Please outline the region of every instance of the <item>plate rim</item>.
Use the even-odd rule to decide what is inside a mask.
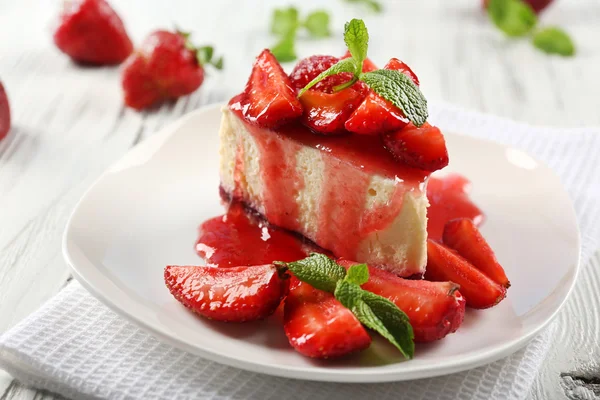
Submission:
[[[126,159],[130,157],[130,153],[146,146],[153,140],[168,140],[184,123],[200,114],[213,112],[222,107],[222,102],[201,107],[186,114],[162,127],[155,133],[131,148],[105,170],[85,191],[73,208],[65,226],[61,245],[63,256],[73,275],[80,284],[97,299],[128,322],[133,322],[140,328],[162,341],[187,352],[197,355],[211,361],[252,372],[293,379],[327,382],[344,382],[367,383],[396,382],[440,376],[472,369],[494,362],[515,352],[528,343],[554,320],[572,294],[581,270],[581,235],[572,200],[556,173],[545,163],[524,151],[531,158],[551,172],[560,183],[560,187],[569,199],[570,212],[575,222],[577,237],[577,259],[573,266],[572,278],[569,283],[564,296],[554,311],[540,324],[524,335],[490,349],[472,354],[467,359],[445,360],[434,365],[424,365],[405,371],[396,370],[369,372],[368,367],[351,370],[330,369],[318,366],[287,366],[283,368],[277,364],[251,362],[233,355],[213,352],[208,349],[197,347],[158,329],[122,307],[113,301],[91,282],[86,277],[80,270],[70,251],[69,236],[77,212],[88,196],[101,181]],[[471,140],[486,142],[506,148],[515,148],[492,140],[455,133],[450,134],[467,137]]]

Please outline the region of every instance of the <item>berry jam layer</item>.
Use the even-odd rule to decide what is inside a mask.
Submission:
[[[299,124],[274,131],[249,124],[229,109],[225,109],[220,132],[221,146],[221,186],[228,195],[258,211],[272,224],[298,233],[324,248],[331,250],[336,256],[380,266],[400,276],[408,276],[423,273],[426,261],[427,220],[426,216],[427,202],[425,191],[429,172],[408,168],[397,162],[376,137],[356,135],[342,136],[318,136]]]

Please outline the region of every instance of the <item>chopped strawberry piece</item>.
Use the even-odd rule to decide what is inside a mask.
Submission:
[[[335,93],[327,93],[310,90],[304,93],[300,98],[304,111],[302,119],[303,123],[316,132],[324,134],[337,134],[345,132],[344,125],[349,116],[363,100],[363,93],[351,87]]]
[[[378,69],[376,65],[368,58],[367,58],[363,61],[363,65],[362,72],[370,72]],[[347,52],[339,59],[345,59],[351,57],[351,55],[349,51],[345,51]]]
[[[414,340],[418,342],[428,342],[440,339],[451,333],[455,332],[463,322],[465,309],[465,301],[458,289],[458,285],[451,282],[431,282],[423,280],[410,280],[401,278],[391,273],[369,265],[369,279],[367,283],[363,284],[362,288],[384,297],[395,303],[408,316],[414,332]],[[338,260],[339,264],[347,268],[357,263],[346,260]]]
[[[58,27],[54,34],[54,41],[58,48],[77,62],[100,65],[107,64],[118,64],[125,60],[133,51],[133,46],[120,18],[107,2],[103,0],[73,0],[64,3]]]
[[[421,127],[416,127],[411,123],[403,129],[383,135],[384,146],[400,161],[409,166],[428,171],[435,171],[443,168],[448,165],[449,160],[448,153],[443,135],[439,129],[426,123]]]
[[[408,119],[400,109],[371,90],[366,98],[346,122],[345,127],[348,131],[360,134],[372,135],[376,135],[387,132],[401,129],[409,123]],[[398,70],[409,76],[418,86],[419,82],[417,77],[414,73],[406,64],[396,58],[392,58],[384,68],[390,70]]]
[[[254,266],[244,266],[228,268],[219,268],[200,266],[166,266],[164,274],[165,282],[173,296],[185,306],[202,316],[219,321],[232,322],[242,322],[262,319],[272,314],[277,308],[287,293],[289,282],[287,275],[282,273],[274,264]]]
[[[204,79],[204,70],[197,60],[196,53],[188,44],[186,36],[182,33],[160,30],[152,33],[146,38],[139,49],[128,58],[124,65],[122,75],[122,85],[126,104],[137,110],[145,109],[165,100],[175,99],[193,92],[201,85]]]
[[[472,220],[468,218],[460,218],[448,222],[445,226],[443,236],[443,243],[454,249],[474,266],[494,281],[499,284],[507,288],[510,287],[510,283],[501,265],[499,264],[493,251]]]
[[[337,57],[322,55],[315,55],[299,61],[290,75],[290,79],[293,86],[299,90],[303,88],[321,73],[328,69],[339,61]],[[348,73],[340,73],[326,78],[315,85],[310,89],[328,93],[333,93],[333,88],[338,85],[345,83],[352,79],[352,74]]]
[[[489,278],[453,250],[448,248],[443,245],[429,239],[427,243],[428,251],[427,258],[428,256],[425,278],[432,281],[451,281],[460,285],[460,291],[465,297],[467,306],[480,309],[491,307],[499,303],[506,296],[506,288],[498,284]]]
[[[8,133],[10,129],[11,123],[11,119],[10,108],[8,98],[5,89],[0,81],[0,140],[2,140]]]
[[[368,333],[352,312],[341,304],[332,294],[316,289],[292,276],[290,287],[290,291],[285,301],[284,312],[284,329],[290,343],[299,353],[312,358],[331,358],[340,357],[369,347],[371,339]]]
[[[296,92],[289,78],[270,51],[266,49],[256,58],[250,77],[243,93],[233,98],[229,104],[232,109],[239,111],[248,121],[267,128],[274,128],[302,115],[302,106],[296,96]]]

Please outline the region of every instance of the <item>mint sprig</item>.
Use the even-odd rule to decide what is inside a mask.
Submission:
[[[381,3],[375,0],[345,0],[346,2],[351,3],[362,3],[369,7],[373,12],[377,13],[381,13],[383,10]]]
[[[300,18],[298,11],[295,7],[289,7],[287,8],[275,9],[271,21],[271,33],[279,37],[275,45],[271,47],[271,51],[280,62],[294,61],[297,57],[295,47],[296,38],[299,30],[305,28],[310,37],[317,38],[327,37],[331,35],[329,28],[329,14],[323,10],[316,10],[307,15],[306,19],[303,22]]]
[[[487,12],[492,22],[504,33],[511,38],[531,36],[533,45],[537,48],[549,54],[557,54],[565,56],[571,56],[575,54],[575,47],[572,40],[566,32],[556,27],[550,27],[537,30],[538,18],[531,6],[523,0],[490,0],[487,6]]]
[[[320,74],[299,91],[298,98],[316,84],[329,76],[344,72],[353,74],[352,80],[333,88],[336,92],[350,87],[358,80],[365,82],[373,91],[399,108],[412,123],[417,126],[423,125],[427,119],[428,115],[427,101],[417,85],[405,75],[398,71],[388,70],[383,69],[365,73],[362,72],[362,64],[367,57],[369,36],[368,31],[363,21],[359,19],[353,19],[345,25],[344,39],[351,56],[338,62]]]
[[[298,279],[318,289],[332,293],[338,301],[352,312],[363,325],[377,332],[391,343],[408,359],[412,358],[414,354],[414,335],[412,327],[406,314],[392,302],[385,298],[363,289],[359,286],[369,281],[369,272],[366,264],[358,264],[351,267],[347,270],[325,255],[313,252],[309,257],[293,262],[275,262],[275,264],[287,267]]]

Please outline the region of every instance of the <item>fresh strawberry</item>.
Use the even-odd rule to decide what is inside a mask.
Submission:
[[[492,307],[500,302],[506,296],[506,288],[498,284],[489,278],[453,250],[448,248],[443,245],[429,239],[427,243],[428,251],[427,258],[428,256],[425,278],[432,281],[451,281],[460,285],[460,291],[465,297],[467,306],[480,309]]]
[[[277,308],[287,293],[289,281],[286,275],[273,264],[255,266],[244,266],[228,268],[219,268],[200,266],[166,266],[164,274],[165,282],[172,295],[185,306],[202,316],[219,321],[232,322],[242,322],[262,319],[272,314]]]
[[[371,342],[371,338],[365,329],[352,312],[341,304],[332,294],[315,289],[308,284],[300,281],[296,278],[291,277],[290,291],[285,301],[284,312],[284,329],[290,343],[298,352],[306,356],[316,358],[331,358],[338,357],[367,348]]]
[[[345,132],[344,125],[347,119],[362,101],[364,97],[363,92],[350,87],[335,93],[326,93],[314,90],[307,90],[300,98],[304,111],[302,119],[303,123],[316,132],[324,134],[337,134]]]
[[[369,266],[369,281],[362,285],[363,289],[387,298],[398,306],[408,316],[414,332],[414,340],[420,342],[428,342],[440,339],[457,330],[463,321],[465,310],[465,300],[458,290],[458,285],[451,282],[433,282],[422,280],[411,280],[400,278],[393,274],[375,267]],[[348,269],[352,265],[356,264],[356,262],[345,260],[338,260],[338,263]]]
[[[296,96],[296,92],[289,78],[271,52],[266,48],[260,54],[254,63],[250,77],[243,92],[231,99],[229,104],[231,108],[238,111],[250,122],[269,128],[274,128],[302,115],[302,106]]]
[[[457,251],[464,258],[494,281],[499,284],[507,288],[510,287],[510,283],[501,265],[499,264],[493,251],[472,220],[468,218],[460,218],[448,222],[445,226],[443,236],[443,243]]]
[[[185,33],[159,30],[152,33],[147,37],[140,48],[128,58],[124,66],[121,79],[125,97],[125,102],[128,106],[138,110],[142,110],[165,100],[174,99],[194,92],[202,83],[204,79],[204,69],[200,61],[202,48],[194,49],[188,40],[189,35]]]
[[[444,138],[439,128],[432,126],[427,123],[420,127],[416,127],[412,123],[400,130],[383,135],[384,146],[400,161],[409,166],[428,171],[435,171],[443,168],[448,165],[449,160],[446,146]]]
[[[315,55],[299,61],[290,75],[290,79],[294,87],[298,89],[302,89],[321,73],[325,71],[340,60],[336,57],[323,55]],[[333,93],[333,88],[346,82],[352,79],[352,74],[348,73],[340,73],[326,78],[315,85],[310,89],[327,93]]]
[[[11,123],[11,119],[10,108],[8,98],[5,89],[0,81],[0,140],[2,140],[8,133],[10,129]]]
[[[54,34],[54,41],[57,47],[77,62],[99,65],[110,64],[118,64],[122,62],[132,53],[133,47],[122,22],[120,18],[105,0],[71,0],[64,3],[58,27]]]
[[[362,73],[363,72],[370,72],[378,69],[376,65],[368,58],[366,58],[363,63]],[[351,55],[349,51],[345,51],[347,52],[339,59],[345,59],[351,57]]]
[[[371,90],[365,99],[361,104],[346,122],[345,127],[348,131],[360,134],[375,135],[404,128],[409,123],[408,119],[400,109]],[[402,72],[413,80],[418,86],[419,82],[417,77],[411,69],[405,63],[393,57],[384,68],[390,70],[397,70]]]

